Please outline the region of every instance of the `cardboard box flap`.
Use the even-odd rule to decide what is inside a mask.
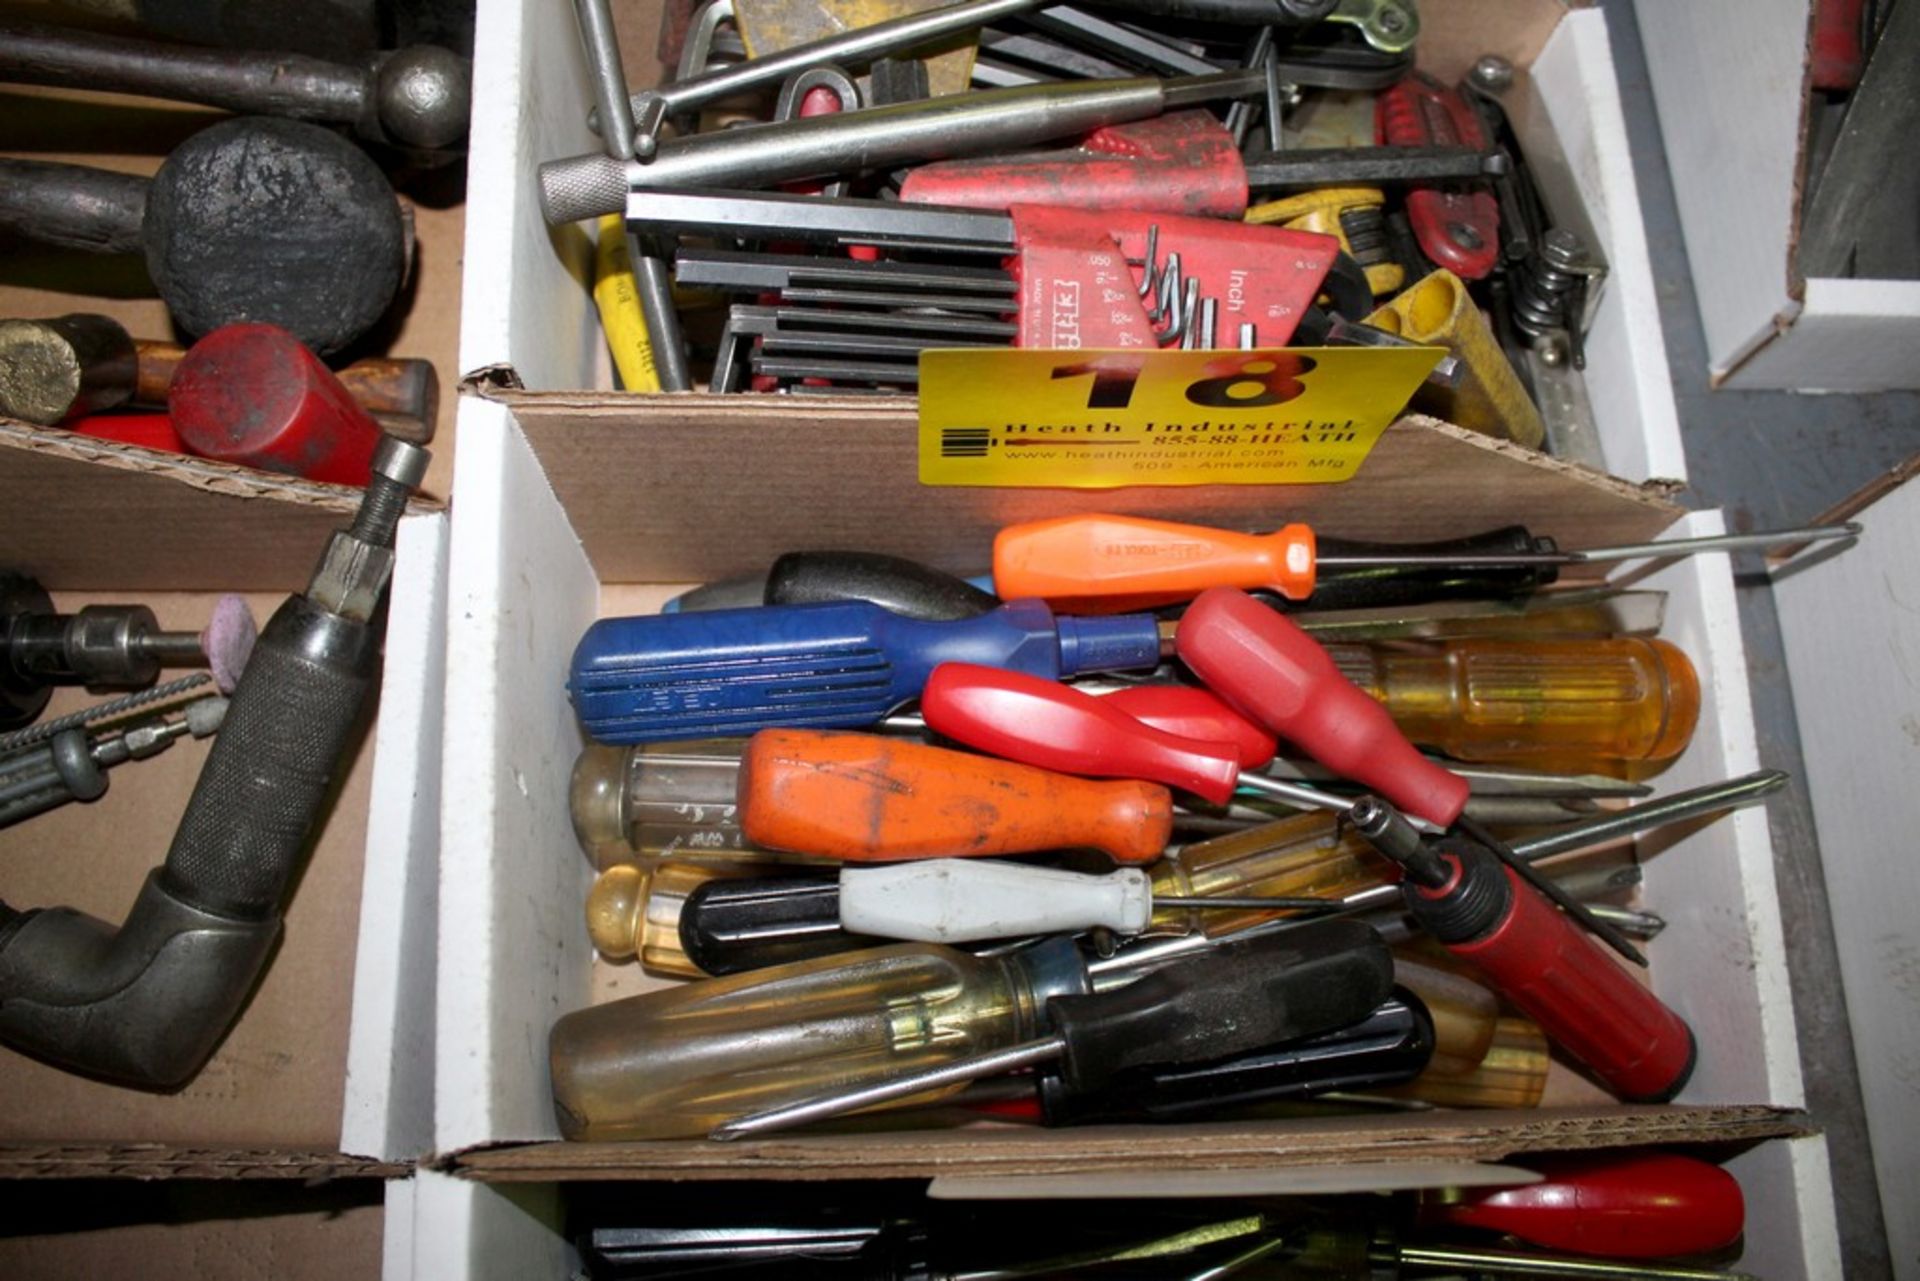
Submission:
[[[1517,1153],[1684,1143],[1727,1143],[1812,1133],[1812,1125],[1804,1112],[1763,1106],[1709,1106],[1428,1112],[1249,1124],[1075,1128],[1071,1146],[1061,1145],[1061,1131],[1008,1127],[795,1137],[732,1143],[661,1141],[535,1144],[468,1151],[448,1162],[454,1172],[487,1181],[524,1182],[576,1179],[792,1179],[923,1178],[951,1174],[1066,1174],[1098,1170],[1151,1168],[1218,1169],[1368,1161],[1496,1160]]]
[[[1282,486],[1137,487],[1109,490],[926,487],[917,479],[917,431],[912,410],[859,398],[820,398],[803,420],[777,421],[740,397],[697,394],[653,397],[501,391],[488,396],[510,406],[603,583],[709,581],[760,570],[796,548],[881,550],[966,574],[984,569],[994,533],[1005,524],[1075,512],[1115,511],[1253,530],[1304,520],[1328,536],[1399,541],[1460,537],[1519,522],[1576,547],[1651,539],[1682,514],[1665,482],[1637,485],[1414,414],[1389,428],[1354,483]]]
[[[325,1151],[206,1147],[159,1143],[79,1144],[0,1144],[0,1179],[43,1178],[161,1178],[228,1179],[281,1178],[313,1180],[347,1177],[405,1178],[410,1171],[406,1165],[382,1162]]]
[[[63,590],[291,591],[303,588],[328,538],[359,506],[359,491],[0,419],[0,546],[6,549],[6,568],[32,574],[50,587]],[[434,510],[443,504],[416,500],[411,510]]]

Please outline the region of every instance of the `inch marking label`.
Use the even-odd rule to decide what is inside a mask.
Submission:
[[[920,356],[920,481],[927,485],[1099,488],[1145,485],[1327,483],[1350,479],[1443,353],[1441,348],[1338,348],[1255,351],[940,349]]]

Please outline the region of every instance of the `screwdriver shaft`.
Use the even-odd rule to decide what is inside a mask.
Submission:
[[[728,1141],[841,1115],[950,1085],[962,1084],[982,1076],[1018,1070],[1060,1058],[1066,1047],[1065,1038],[1056,1035],[969,1057],[959,1061],[738,1118],[712,1129],[710,1139]]]
[[[1383,1255],[1380,1261],[1434,1268],[1450,1268],[1512,1276],[1584,1278],[1588,1281],[1758,1281],[1752,1275],[1711,1269],[1608,1262],[1603,1260],[1557,1257],[1527,1253],[1434,1246],[1404,1246]]]
[[[1504,553],[1394,553],[1388,552],[1338,553],[1318,556],[1315,563],[1322,568],[1390,567],[1431,564],[1470,568],[1576,565],[1646,558],[1657,559],[1714,551],[1728,551],[1857,537],[1862,527],[1856,523],[1673,540],[1568,551]]]
[[[1513,842],[1511,848],[1521,861],[1532,862],[1608,843],[1652,828],[1754,804],[1786,783],[1787,775],[1778,771],[1762,771],[1746,776],[1677,793],[1672,796],[1646,802],[1534,838]],[[1139,969],[1203,952],[1221,942],[1200,933],[1151,941],[1089,963],[1089,972],[1099,988],[1130,976]],[[1383,884],[1350,894],[1339,900],[1342,915],[1399,907],[1404,900],[1399,884]],[[1287,918],[1263,924],[1230,936],[1237,938],[1294,928],[1300,923]]]

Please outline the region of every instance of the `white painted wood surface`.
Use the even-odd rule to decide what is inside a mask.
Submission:
[[[1920,283],[1812,278],[1797,296],[1789,254],[1795,230],[1807,54],[1809,0],[1634,0],[1708,350],[1710,376],[1728,389],[1794,389],[1867,392],[1920,386],[1920,366],[1911,355],[1920,345]]]
[[[1920,564],[1913,552],[1920,529],[1920,487],[1909,483],[1878,502],[1859,517],[1866,529],[1857,545],[1812,564],[1786,567],[1775,576],[1775,591],[1808,773],[1807,779],[1839,951],[1841,973],[1892,1257],[1901,1281],[1920,1279],[1920,1219],[1911,1213],[1920,1184],[1920,862],[1910,842],[1920,827]]]
[[[440,749],[444,689],[448,517],[443,513],[404,519],[399,529],[395,578],[391,588],[362,887],[342,1121],[341,1151],[393,1161],[412,1160],[432,1147],[436,908],[438,870]]]

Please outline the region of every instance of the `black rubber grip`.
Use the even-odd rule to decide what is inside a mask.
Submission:
[[[0,159],[0,231],[40,243],[98,253],[124,254],[142,252],[142,221],[150,182],[134,175],[50,162]]]
[[[764,600],[766,604],[796,604],[829,601],[864,600],[909,617],[934,621],[966,619],[988,612],[1002,603],[996,597],[953,575],[907,559],[876,553],[828,551],[788,553],[777,560],[768,573]]]
[[[377,664],[377,638],[371,627],[327,612],[299,595],[284,603],[261,632],[169,850],[162,878],[167,891],[201,910],[248,920],[263,919],[276,911],[322,811],[328,790],[352,737]]]
[[[1071,1091],[1089,1092],[1130,1068],[1213,1060],[1351,1025],[1367,1017],[1392,992],[1393,958],[1382,938],[1368,926],[1354,921],[1323,921],[1220,946],[1193,961],[1168,966],[1112,993],[1056,997],[1047,1006],[1056,1032],[1066,1039],[1059,1072]]]
[[[1043,1118],[1048,1125],[1133,1121],[1178,1122],[1271,1102],[1311,1097],[1333,1091],[1359,1092],[1408,1081],[1426,1069],[1433,1054],[1434,1032],[1429,1011],[1414,993],[1397,987],[1391,997],[1359,1022],[1340,1029],[1198,1064],[1168,1064],[1122,1073],[1093,1095],[1074,1094],[1059,1076],[1043,1072],[1038,1081]]]
[[[1319,610],[1400,606],[1442,599],[1519,599],[1555,581],[1558,572],[1555,566],[1466,567],[1443,564],[1343,568],[1323,565],[1318,574],[1311,598],[1303,607]],[[1554,551],[1552,539],[1537,538],[1522,526],[1510,526],[1473,537],[1416,544],[1380,544],[1324,538],[1318,540],[1318,554],[1324,558],[1346,554],[1393,555],[1397,553],[1498,555]]]

